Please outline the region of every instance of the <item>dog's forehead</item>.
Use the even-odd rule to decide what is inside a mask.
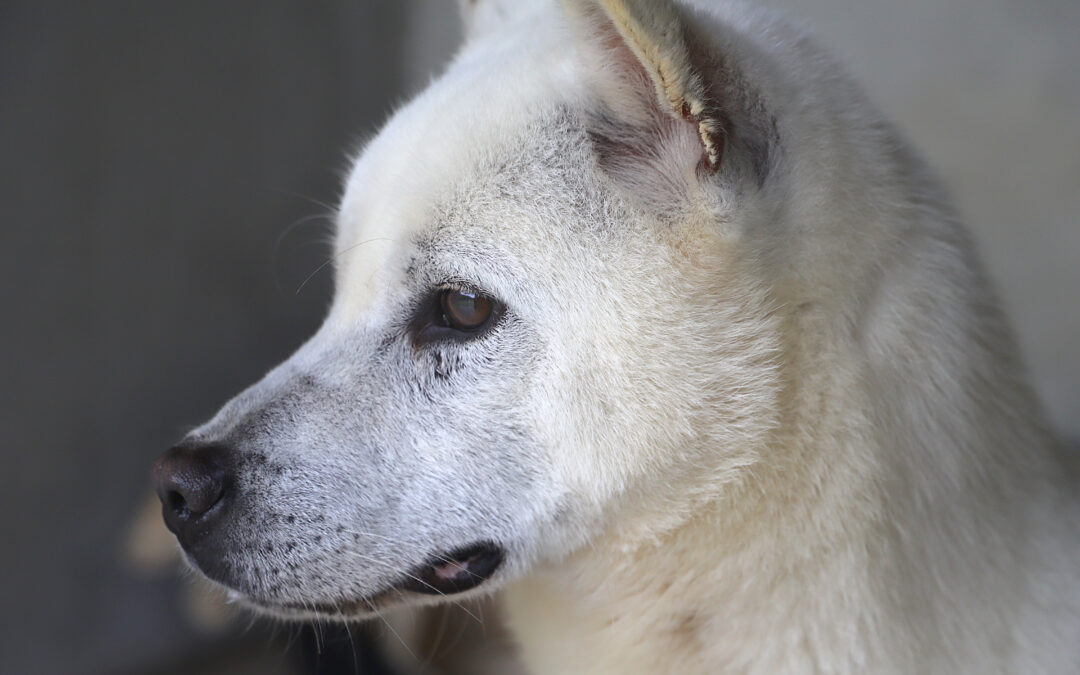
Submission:
[[[532,47],[528,49],[505,48],[504,59],[461,56],[444,76],[396,114],[364,150],[352,168],[340,208],[334,254],[336,273],[335,313],[353,317],[368,308],[384,288],[398,282],[418,241],[430,230],[448,225],[445,211],[467,196],[493,189],[489,167],[505,164],[530,146],[551,141],[544,136],[557,133],[550,121],[559,117],[556,111],[578,104],[584,98],[564,51]]]

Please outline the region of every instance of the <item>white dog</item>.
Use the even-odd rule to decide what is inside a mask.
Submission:
[[[507,610],[527,663],[537,672],[1080,673],[1080,518],[1064,451],[1048,433],[982,269],[932,175],[838,67],[801,33],[761,12],[725,5],[697,7],[657,0],[567,0],[563,3],[479,1],[465,3],[468,41],[444,75],[392,118],[356,160],[340,208],[336,249],[336,296],[324,325],[306,345],[158,462],[155,479],[167,521],[196,567],[254,605],[282,615],[363,617],[387,607],[506,589]]]

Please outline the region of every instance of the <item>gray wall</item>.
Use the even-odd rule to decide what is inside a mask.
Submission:
[[[176,576],[142,577],[123,565],[123,543],[136,508],[147,494],[150,462],[194,424],[296,347],[317,326],[329,293],[327,269],[301,284],[326,258],[327,206],[335,200],[347,150],[373,129],[406,94],[405,50],[408,3],[241,1],[222,3],[132,2],[6,2],[0,5],[0,288],[4,357],[0,362],[0,441],[4,468],[0,493],[1,563],[0,673],[96,672],[150,662],[199,638],[180,617]]]
[[[146,492],[147,468],[158,452],[296,346],[317,324],[330,291],[326,269],[298,288],[325,259],[325,202],[333,203],[346,152],[440,64],[458,40],[452,2],[295,2],[252,0],[225,3],[23,2],[0,4],[0,295],[4,316],[0,331],[0,449],[3,453],[0,672],[95,672],[154,660],[198,638],[180,617],[174,579],[141,577],[122,565],[120,550],[131,516]],[[949,182],[1010,308],[1040,391],[1060,428],[1080,437],[1080,264],[1080,40],[1080,4],[1070,0],[913,0],[904,3],[839,0],[770,0],[812,24]]]
[[[859,2],[848,0],[765,0],[767,4],[799,18],[836,51],[883,109],[908,133],[910,139],[945,180],[973,233],[1013,320],[1036,385],[1058,429],[1080,439],[1080,126],[1080,3],[1073,0],[922,0]]]

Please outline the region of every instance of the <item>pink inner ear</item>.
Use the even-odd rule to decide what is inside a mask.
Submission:
[[[616,68],[608,69],[620,79],[597,89],[601,98],[600,107],[586,122],[589,135],[599,167],[635,199],[656,210],[668,212],[684,203],[688,195],[689,180],[693,180],[704,156],[702,147],[693,125],[661,107],[646,73],[630,52],[622,47],[627,59]]]
[[[631,126],[598,114],[589,125],[589,135],[599,167],[634,199],[659,212],[670,212],[686,203],[689,195],[689,182],[696,174],[696,168],[704,161],[700,145],[690,126],[669,116],[652,127]]]
[[[623,184],[639,199],[666,210],[686,197],[688,185],[702,165],[712,174],[719,164],[710,160],[700,134],[700,121],[694,117],[688,102],[675,110],[609,18],[598,6],[591,4],[585,7],[577,6],[581,21],[577,22],[583,58],[591,65],[589,88],[600,98],[600,106],[589,122],[589,133],[601,168],[619,183]]]
[[[674,115],[674,111],[665,110],[661,103],[662,96],[646,69],[626,43],[614,25],[602,10],[595,4],[578,10],[583,12],[583,32],[580,36],[586,59],[594,65],[592,85],[609,108],[619,113],[634,125],[642,125],[657,116]]]

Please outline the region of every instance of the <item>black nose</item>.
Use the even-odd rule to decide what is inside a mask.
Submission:
[[[231,453],[226,447],[216,444],[185,443],[170,449],[153,466],[153,480],[156,491],[163,504],[163,515],[167,526],[186,548],[191,545],[197,536],[210,529],[225,509],[232,480],[231,469]]]

